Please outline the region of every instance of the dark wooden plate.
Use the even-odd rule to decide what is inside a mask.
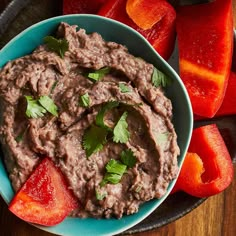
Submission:
[[[29,26],[44,19],[62,14],[62,1],[54,0],[36,0],[32,1],[28,0],[12,0],[0,16],[0,49],[11,39],[16,35]],[[205,199],[193,197],[180,192],[169,196],[160,207],[153,212],[150,216],[140,223],[132,228],[124,232],[123,234],[131,234],[151,230],[165,225],[185,215],[204,202]],[[229,117],[224,117],[206,121],[197,122],[194,126],[198,126],[209,123],[217,123],[228,147],[234,162],[236,161],[236,116]],[[178,64],[177,66],[178,56],[176,49],[171,58],[170,63],[177,71],[178,69]]]

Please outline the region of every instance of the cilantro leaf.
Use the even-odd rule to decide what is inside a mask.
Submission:
[[[58,81],[55,81],[52,86],[51,89],[51,95],[53,93],[58,83]]]
[[[95,125],[91,125],[88,129],[85,130],[83,137],[83,146],[86,152],[87,157],[91,156],[92,154],[102,150],[104,144],[107,142],[106,137],[108,133],[108,131],[102,128]]]
[[[136,165],[136,161],[137,161],[135,156],[134,155],[133,151],[129,149],[125,149],[127,150],[123,150],[121,153],[121,161],[130,168],[134,167],[135,163]]]
[[[128,141],[130,134],[127,128],[128,128],[128,122],[127,124],[126,120],[128,113],[126,112],[125,111],[122,115],[114,128],[113,133],[113,141],[117,143],[119,142],[122,143],[126,143]]]
[[[84,93],[86,94],[80,96],[79,101],[79,105],[85,107],[89,107],[90,103],[90,98],[88,93]]]
[[[44,116],[44,113],[48,112],[47,111],[46,109],[39,104],[37,100],[33,99],[32,96],[25,96],[25,97],[27,101],[26,115],[30,118],[36,118]]]
[[[106,169],[108,173],[112,173],[116,174],[123,175],[126,170],[127,166],[117,161],[117,160],[112,159],[107,163],[106,168]]]
[[[15,139],[16,142],[18,143],[22,141],[24,137],[24,136],[26,133],[29,127],[29,125],[28,125],[25,130],[22,131]]]
[[[99,192],[96,188],[95,192],[97,201],[98,200],[102,200],[107,196],[107,192]]]
[[[171,133],[167,131],[167,132],[156,134],[155,136],[157,143],[159,143],[161,145],[167,142],[170,137]]]
[[[117,101],[109,101],[111,102],[107,102],[101,109],[98,113],[96,117],[96,125],[97,125],[104,128],[108,130],[112,130],[104,123],[104,118],[105,114],[107,111],[112,109],[118,106],[119,106],[119,102]]]
[[[119,83],[119,87],[121,92],[123,93],[127,93],[132,91],[131,90],[128,86],[123,83]]]
[[[171,78],[169,77],[161,71],[154,67],[152,77],[152,84],[156,87],[162,86],[163,87],[169,86],[172,82]]]
[[[118,174],[112,173],[106,173],[104,177],[104,178],[100,184],[102,186],[106,185],[108,183],[115,184],[119,183],[122,177],[123,176]]]
[[[103,186],[107,183],[110,183],[115,184],[119,183],[122,177],[126,170],[127,166],[123,164],[116,160],[112,159],[106,164],[106,168],[105,166],[107,172],[106,172],[104,177],[100,185]]]
[[[42,106],[43,107],[50,113],[55,116],[58,116],[58,112],[57,111],[58,109],[54,102],[51,98],[46,95],[45,96],[41,96],[38,101]]]
[[[103,78],[106,74],[110,74],[109,73],[111,69],[112,68],[107,67],[103,67],[105,68],[102,68],[98,70],[96,70],[92,72],[85,74],[86,76],[94,82],[96,82]]]
[[[22,133],[20,133],[15,139],[16,142],[18,143],[22,141],[23,140],[24,132]]]
[[[55,52],[62,58],[64,58],[64,55],[67,50],[68,52],[69,46],[69,44],[67,40],[63,38],[64,39],[57,39],[52,36],[46,36],[45,38],[44,36],[44,41],[47,46],[50,50]]]

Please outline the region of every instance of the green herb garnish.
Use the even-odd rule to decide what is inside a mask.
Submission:
[[[18,135],[15,139],[16,142],[18,143],[22,141],[23,140],[24,132],[22,132],[22,133]]]
[[[32,96],[25,96],[25,97],[27,101],[26,115],[30,118],[38,118],[44,116],[44,115],[47,111],[51,113],[52,115],[57,116],[58,116],[57,110],[57,106],[54,103],[52,99],[47,96],[42,96],[37,100],[32,98]]]
[[[57,109],[58,109],[53,100],[49,97],[45,95],[46,96],[41,96],[38,101],[48,112],[55,116],[59,116],[58,115]]]
[[[114,126],[113,135],[113,141],[117,143],[126,143],[128,141],[130,134],[127,128],[128,128],[128,124],[126,120],[128,113],[129,112],[124,112],[118,121],[115,127]]]
[[[133,153],[132,150],[128,149],[121,152],[121,159],[122,163],[119,161],[112,159],[108,162],[105,168],[106,168],[106,172],[104,177],[101,183],[99,184],[102,186],[106,185],[108,183],[115,184],[119,183],[127,169],[128,168],[132,168],[136,163],[136,158]]]
[[[32,96],[25,96],[25,97],[27,101],[26,115],[30,118],[36,118],[44,116],[44,115],[47,111],[46,109],[39,104],[37,100],[33,99]]]
[[[136,189],[135,188],[135,192],[139,193],[141,190],[143,186],[142,185],[138,185]]]
[[[157,143],[162,144],[168,141],[169,137],[170,137],[171,133],[167,131],[168,132],[160,133],[155,135]]]
[[[97,125],[104,128],[108,130],[112,130],[104,123],[104,118],[105,114],[107,111],[119,106],[119,102],[117,101],[111,101],[109,102],[108,102],[104,105],[103,105],[101,109],[98,113],[96,117],[96,125]]]
[[[65,52],[68,51],[69,47],[69,44],[67,40],[63,38],[64,39],[56,39],[55,37],[51,36],[46,36],[45,38],[44,36],[44,41],[47,46],[50,50],[55,52],[62,58],[64,58]]]
[[[91,156],[92,154],[102,150],[103,146],[107,141],[106,139],[108,132],[107,130],[102,128],[95,125],[91,125],[88,129],[86,129],[84,134],[83,137],[83,146],[86,152],[87,157]]]
[[[98,191],[96,188],[95,192],[97,201],[98,200],[102,200],[107,196],[107,192],[103,192],[103,193]]]
[[[24,136],[26,133],[29,127],[29,125],[25,128],[26,129],[22,131],[15,139],[16,142],[18,143],[22,141],[24,137]]]
[[[100,80],[107,74],[109,74],[109,73],[111,69],[112,68],[107,67],[103,67],[105,68],[102,68],[98,70],[93,71],[86,74],[85,75],[94,82],[96,82]]]
[[[107,172],[106,173],[101,183],[101,186],[103,186],[108,183],[115,184],[119,183],[121,179],[127,168],[127,166],[123,164],[116,160],[112,159],[107,163],[106,167],[105,167]]]
[[[169,77],[161,71],[154,67],[152,77],[152,84],[156,87],[162,86],[163,87],[169,86],[172,82],[171,78]]]
[[[128,86],[123,83],[119,83],[119,88],[122,93],[127,93],[131,91],[131,90]]]
[[[80,96],[79,101],[79,105],[85,107],[89,107],[90,103],[90,98],[88,93],[84,93],[86,94]]]
[[[136,161],[137,161],[135,156],[134,155],[133,151],[129,149],[125,149],[127,150],[123,150],[121,153],[121,159],[122,163],[129,167],[130,168],[134,167],[135,163],[136,165]]]
[[[106,166],[106,169],[108,173],[112,173],[116,174],[123,175],[126,170],[127,166],[113,159],[111,159]]]
[[[104,121],[104,118],[106,111],[115,107],[119,106],[119,102],[115,101],[111,102],[109,102],[104,105],[101,110],[97,113],[95,124],[92,124],[85,132],[83,138],[83,147],[86,151],[86,153],[87,157],[96,152],[102,150],[103,146],[107,141],[107,138],[108,134],[113,134],[113,141],[117,143],[119,142],[121,143],[125,143],[128,141],[130,134],[127,128],[128,128],[128,124],[127,124],[126,120],[128,113],[124,112],[113,129],[107,126]]]
[[[51,95],[53,93],[58,83],[58,81],[55,81],[52,86],[51,89]]]

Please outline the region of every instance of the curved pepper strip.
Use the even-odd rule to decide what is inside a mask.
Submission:
[[[233,166],[232,161],[226,146],[222,137],[216,125],[212,124],[196,128],[193,132],[191,141],[190,146],[175,186],[172,193],[181,190],[191,195],[198,197],[208,197],[220,193],[228,187],[232,181],[233,177]]]
[[[224,98],[223,102],[219,110],[217,111],[216,116],[234,115],[236,114],[236,77],[236,72],[232,72],[232,70],[229,79],[228,84]]]
[[[129,26],[136,30],[144,36],[151,44],[155,49],[163,58],[167,60],[171,55],[173,51],[175,44],[176,31],[175,28],[176,13],[174,8],[170,4],[167,12],[164,17],[151,28],[146,30],[142,29],[134,23],[128,15],[126,11],[126,6],[127,0],[107,0],[102,6],[97,14],[103,16],[114,19],[128,25]]]
[[[236,94],[235,96],[236,88],[236,72],[231,71],[225,95],[222,103],[220,108],[217,112],[214,117],[218,117],[232,115],[236,115]],[[206,119],[207,118],[203,117],[195,115],[194,118],[195,121],[200,120]]]
[[[127,0],[126,6],[126,10],[130,18],[141,28],[145,30],[151,28],[164,17],[167,13],[170,7],[169,5],[171,5],[165,0]]]

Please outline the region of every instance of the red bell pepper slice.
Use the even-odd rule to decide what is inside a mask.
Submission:
[[[37,167],[22,187],[17,193],[14,197],[9,206],[9,210],[20,218],[24,220],[29,222],[47,226],[51,226],[59,223],[73,210],[78,207],[77,201],[69,189],[62,173],[54,164],[49,158],[45,158]]]
[[[144,30],[137,26],[131,19],[128,15],[126,11],[126,6],[127,0],[107,0],[100,9],[98,13],[99,15],[114,19],[128,25],[136,30],[144,36],[152,45],[155,49],[163,58],[167,60],[173,52],[175,41],[175,35],[176,37],[175,29],[175,25],[176,13],[174,8],[170,4],[167,14],[158,22],[150,29]]]
[[[63,14],[77,14],[81,13],[96,14],[99,9],[106,0],[63,0]]]
[[[179,7],[177,11],[177,17],[176,21],[179,52],[180,75],[188,91],[191,101],[194,113],[198,115],[211,118],[215,115],[223,100],[229,77],[232,58],[233,38],[233,25],[232,4],[232,0],[217,0],[211,3],[188,6]]]
[[[222,105],[221,106],[214,117],[217,117],[231,115],[236,115],[236,72],[231,71],[228,83]],[[206,119],[205,118],[205,117],[194,115],[194,121]]]
[[[211,124],[194,129],[189,149],[180,172],[179,176],[172,192],[177,192],[175,191],[181,190],[191,195],[198,197],[208,197],[219,193],[224,190],[229,186],[233,179],[233,166],[232,161],[227,148],[221,135],[216,125],[215,124]]]
[[[166,15],[170,7],[168,2],[164,0],[127,0],[126,7],[126,11],[131,19],[136,23],[136,25],[145,30],[146,29],[150,29]]]
[[[219,110],[217,111],[216,116],[234,115],[236,114],[236,73],[231,71],[229,79],[228,84],[223,102]]]

